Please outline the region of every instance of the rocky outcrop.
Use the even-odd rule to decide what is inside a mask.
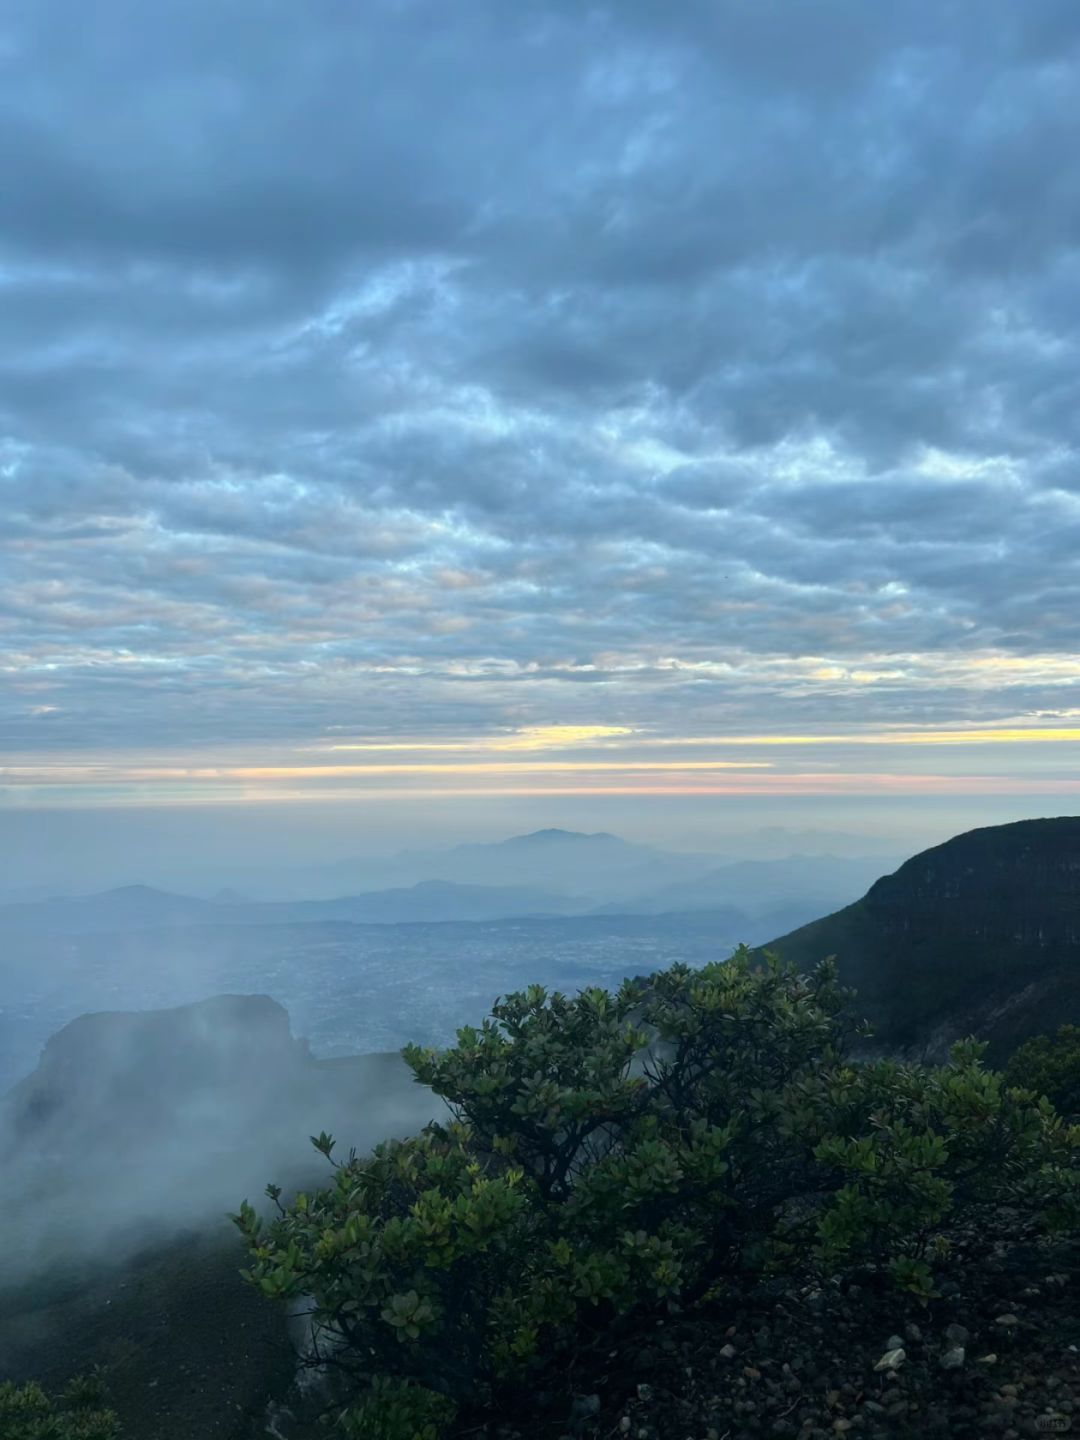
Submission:
[[[158,1011],[93,1013],[77,1018],[48,1040],[36,1070],[11,1092],[7,1103],[16,1140],[47,1139],[54,1144],[69,1130],[112,1149],[168,1131],[197,1108],[221,1122],[248,1117],[261,1098],[292,1087],[313,1065],[305,1043],[293,1039],[286,1009],[266,995],[221,995],[190,1005]]]
[[[416,1132],[435,1114],[438,1101],[417,1084],[398,1054],[357,1056],[325,1061],[312,1058],[305,1043],[292,1037],[287,1011],[267,996],[224,995],[177,1009],[85,1015],[61,1029],[45,1046],[38,1068],[0,1102],[0,1144],[7,1202],[0,1216],[0,1272],[73,1251],[100,1253],[137,1243],[139,1236],[213,1219],[217,1223],[246,1196],[259,1196],[269,1180],[289,1185],[326,1181],[329,1167],[312,1150],[309,1137],[325,1129],[337,1137],[343,1151],[367,1149],[384,1138]]]

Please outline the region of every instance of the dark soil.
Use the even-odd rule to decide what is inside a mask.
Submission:
[[[81,1266],[36,1279],[34,1284],[0,1292],[0,1379],[37,1379],[49,1389],[58,1389],[74,1374],[102,1365],[112,1407],[120,1414],[125,1440],[245,1440],[263,1433],[267,1402],[287,1389],[295,1371],[283,1313],[260,1298],[237,1274],[245,1252],[224,1224],[220,1231],[179,1235],[115,1265]]]

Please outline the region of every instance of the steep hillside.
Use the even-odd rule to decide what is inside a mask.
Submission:
[[[859,990],[860,1004],[882,1042],[939,1051],[955,1037],[974,1032],[990,1042],[992,1054],[1000,1056],[1026,1036],[1080,1017],[1080,817],[1061,817],[975,830],[911,858],[893,874],[878,880],[861,900],[764,946],[803,966],[835,954],[844,979]]]

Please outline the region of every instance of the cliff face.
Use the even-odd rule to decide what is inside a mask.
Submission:
[[[908,860],[897,872],[876,882],[862,902],[881,924],[902,933],[927,934],[943,927],[971,941],[1035,950],[1080,946],[1080,817],[1025,822],[971,832]]]
[[[1080,1018],[1080,816],[1023,822],[969,832],[910,859],[895,874],[881,878],[859,902],[776,940],[767,947],[804,967],[834,953],[844,980],[859,990],[859,1008],[871,1019],[880,1042],[940,1053],[952,1039],[972,1032],[990,1041],[992,1055],[1000,1056],[1026,1036]]]

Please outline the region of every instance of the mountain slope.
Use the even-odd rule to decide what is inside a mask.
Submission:
[[[911,858],[893,874],[878,880],[860,901],[763,946],[804,967],[834,953],[844,981],[859,989],[859,1008],[871,1019],[880,1042],[939,1051],[953,1038],[972,1032],[990,1041],[992,1055],[1002,1055],[1028,1035],[1080,1017],[1080,816],[1018,822],[969,832]]]

